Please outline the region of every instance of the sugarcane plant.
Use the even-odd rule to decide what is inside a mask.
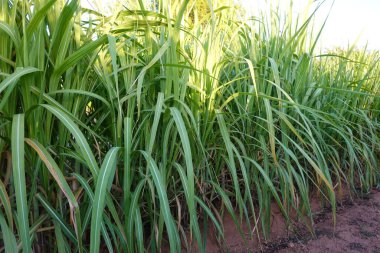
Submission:
[[[291,7],[284,11],[274,6],[270,11],[245,20],[241,7],[233,1],[180,0],[126,1],[107,14],[99,10],[83,8],[78,0],[0,0],[0,252],[155,252],[206,251],[206,236],[213,230],[222,250],[226,250],[223,235],[223,216],[230,215],[243,239],[248,240],[255,236],[266,239],[270,237],[271,205],[277,204],[288,226],[292,224],[290,213],[296,211],[297,218],[312,221],[311,196],[317,194],[322,204],[330,206],[335,216],[337,200],[345,187],[352,193],[366,193],[379,183],[379,116],[380,52],[353,47],[320,53],[317,43],[323,28],[313,26],[313,19],[318,13],[318,7],[310,1],[311,11],[302,17],[293,17]],[[248,236],[242,229],[243,222],[249,229]]]

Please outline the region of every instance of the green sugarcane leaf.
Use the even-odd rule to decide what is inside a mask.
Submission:
[[[96,184],[92,213],[91,223],[90,252],[97,253],[99,252],[100,242],[100,231],[101,225],[103,212],[106,202],[106,196],[109,191],[110,185],[112,182],[115,172],[118,152],[121,148],[112,148],[107,154],[102,164],[100,171],[99,177]]]
[[[25,168],[24,145],[24,114],[18,114],[13,116],[12,131],[12,143],[11,141],[12,151],[13,175],[17,209],[18,231],[22,242],[23,248],[24,253],[32,253],[31,244],[29,233],[29,227],[28,208],[26,192]]]

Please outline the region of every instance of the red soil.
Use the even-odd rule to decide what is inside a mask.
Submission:
[[[278,209],[273,208],[270,240],[259,243],[257,238],[249,240],[245,243],[236,229],[232,220],[228,217],[224,218],[225,238],[225,245],[221,247],[212,236],[211,232],[207,240],[207,247],[206,252],[212,253],[221,252],[241,253],[246,252],[279,252],[283,253],[298,252],[311,252],[309,253],[324,252],[335,253],[342,252],[346,253],[361,252],[376,252],[380,253],[380,191],[373,191],[370,195],[363,199],[357,199],[351,200],[347,199],[340,204],[337,209],[335,230],[333,223],[332,215],[331,211],[325,210],[321,210],[315,202],[313,205],[314,218],[315,222],[313,226],[315,233],[315,237],[300,223],[293,226],[293,233],[288,230]],[[248,233],[247,228],[243,226],[243,230]]]

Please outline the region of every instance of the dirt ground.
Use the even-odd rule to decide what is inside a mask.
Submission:
[[[289,242],[285,247],[272,250],[271,252],[279,252],[283,253],[296,252],[308,252],[312,253],[321,252],[339,253],[341,252],[348,253],[361,252],[380,253],[380,191],[373,191],[368,199],[358,199],[339,208],[337,212],[336,228],[331,226],[332,220],[331,214],[315,224],[315,229],[317,237],[309,240],[302,240],[303,238],[293,240],[293,242]]]
[[[374,190],[370,195],[363,199],[345,200],[337,207],[336,226],[334,229],[331,211],[325,210],[316,210],[314,215],[315,221],[314,226],[315,234],[314,238],[304,227],[299,229],[296,233],[290,232],[286,227],[279,213],[274,212],[273,217],[271,241],[258,243],[257,239],[249,240],[246,245],[236,230],[231,220],[227,218],[224,221],[226,245],[222,250],[213,239],[208,239],[206,251],[211,253],[222,252],[240,253],[251,252],[259,252],[270,253],[277,252],[284,253],[297,252],[302,253],[307,252],[314,253],[319,252],[338,253],[342,252],[347,253],[361,252],[380,253],[380,191]]]

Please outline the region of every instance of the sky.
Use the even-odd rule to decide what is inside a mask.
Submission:
[[[325,0],[317,12],[316,17],[315,25],[321,26],[328,15],[328,18],[320,40],[322,48],[343,47],[347,47],[348,43],[351,45],[358,39],[356,45],[359,47],[365,46],[368,41],[368,49],[373,50],[380,50],[380,0]],[[239,0],[247,11],[254,14],[257,9],[265,8],[271,0]],[[309,1],[307,0],[293,0],[294,12],[302,14]],[[321,0],[315,0],[312,6],[315,6],[323,1]],[[289,4],[289,0],[281,0],[282,3]]]
[[[380,0],[336,0],[332,8],[331,13],[327,22],[322,41],[328,45],[334,44],[343,45],[348,42],[354,42],[356,38],[360,35],[358,46],[363,46],[368,42],[369,49],[376,49],[380,50]],[[321,9],[322,13],[319,15],[322,16],[327,15],[328,10],[327,6]]]
[[[357,40],[356,45],[363,48],[368,42],[368,49],[373,50],[380,50],[380,0],[314,0],[313,6],[323,2],[316,15],[315,25],[318,27],[322,25],[328,15],[328,19],[320,40],[320,48],[346,47],[352,44]],[[248,13],[257,13],[257,10],[268,8],[268,2],[280,2],[286,6],[290,0],[234,0],[241,3]],[[293,0],[293,8],[294,12],[303,15],[309,0]],[[104,8],[109,4],[114,5],[117,0],[103,0],[100,1]],[[88,6],[87,2],[92,0],[82,0],[83,5]]]

